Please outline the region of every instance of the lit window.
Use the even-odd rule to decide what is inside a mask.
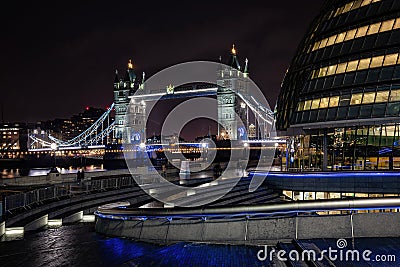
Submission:
[[[395,65],[397,59],[397,64],[400,64],[400,58],[397,53],[384,56],[379,56],[357,60],[345,63],[341,63],[337,65],[333,65],[321,68],[313,71],[312,79],[323,77],[330,75],[333,75],[333,70],[336,68],[335,74],[339,74],[347,72],[350,72],[358,70],[362,70],[370,68],[375,68],[382,67],[385,61],[385,66]]]
[[[356,29],[352,29],[352,30],[347,31],[346,38],[345,36],[345,41],[351,40],[354,39],[356,33]]]
[[[326,46],[330,46],[334,44],[335,43],[336,35],[329,37],[328,41],[326,45]]]
[[[329,97],[324,97],[326,98],[322,98],[320,104],[319,108],[328,108],[329,104]]]
[[[357,70],[358,62],[360,61],[356,60],[354,61],[349,62],[347,68],[346,72],[350,72],[355,71]]]
[[[371,1],[373,0],[363,0],[361,6],[365,6],[371,4]]]
[[[309,110],[311,107],[312,100],[307,100],[306,102],[305,100],[304,109],[305,110]]]
[[[397,18],[395,23],[393,29],[399,29],[400,27],[400,18]]]
[[[374,103],[376,93],[375,92],[371,92],[369,93],[364,93],[364,97],[362,103],[363,104],[367,104]]]
[[[318,109],[319,107],[320,99],[314,99],[312,103],[311,109]]]
[[[334,75],[336,72],[337,65],[333,65],[328,67],[327,75]]]
[[[314,51],[318,49],[320,44],[320,41],[314,43],[314,47],[313,47],[312,51]]]
[[[356,9],[360,8],[363,1],[364,0],[356,0],[353,5],[351,9],[353,10]]]
[[[375,103],[378,103],[387,102],[389,98],[389,91],[380,91],[382,92],[377,92],[376,97]]]
[[[353,2],[351,2],[345,5],[343,10],[342,13],[345,13],[350,11],[352,6],[353,6]]]
[[[357,105],[362,103],[362,98],[363,94],[361,93],[357,94],[353,94],[351,98],[350,104],[353,105]]]
[[[395,20],[393,19],[391,20],[385,21],[383,22],[381,27],[380,32],[388,31],[392,30]]]
[[[335,42],[336,44],[339,43],[343,42],[345,38],[346,34],[347,33],[341,33],[339,34],[338,34]]]
[[[337,9],[335,14],[334,17],[335,17],[343,13],[343,11],[344,7],[341,7]]]
[[[366,26],[358,28],[357,33],[355,37],[357,38],[364,37],[366,35],[368,28],[368,26]]]
[[[400,101],[400,90],[392,90],[390,94],[390,102],[393,102]]]
[[[321,40],[320,46],[318,47],[324,48],[322,47],[326,47],[328,40],[328,38],[324,38],[326,39]]]
[[[369,35],[376,34],[380,32],[384,32],[392,30],[392,28],[400,28],[400,21],[393,19],[386,21],[364,26],[358,28],[352,29],[346,32],[340,33],[329,37],[317,42],[313,45],[311,50],[314,51],[319,49],[346,41],[352,40],[356,38],[360,38]],[[395,23],[396,20],[396,25]]]
[[[329,107],[337,107],[339,104],[339,96],[333,96],[335,97],[331,97],[329,103]]]
[[[370,25],[369,29],[367,33],[368,35],[372,35],[378,33],[381,25],[380,21],[379,23],[377,23]]]
[[[391,55],[386,55],[384,61],[383,66],[387,66],[396,65],[397,60],[398,58],[398,54],[389,54]]]
[[[304,102],[300,102],[298,106],[298,110],[297,108],[298,111],[303,111],[304,106]]]
[[[358,67],[358,70],[361,70],[368,69],[371,61],[371,58],[366,58],[368,59],[361,59]]]
[[[337,70],[336,73],[338,74],[345,73],[347,65],[347,62],[345,63],[338,64]]]
[[[347,4],[336,9],[336,12],[334,12],[334,16],[332,17],[335,17],[350,11],[355,10],[357,9],[376,2],[383,1],[381,0],[357,0]]]
[[[325,67],[321,69],[319,73],[319,76],[317,77],[325,77],[328,69],[328,67]]]
[[[372,58],[370,68],[382,67],[383,62],[384,58],[384,56],[377,56],[379,57],[374,57]]]

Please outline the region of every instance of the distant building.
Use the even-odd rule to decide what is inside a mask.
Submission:
[[[0,123],[0,157],[3,157],[7,155],[7,153],[12,152],[27,151],[27,129],[28,125],[24,123]]]
[[[59,118],[39,123],[37,131],[47,131],[51,133],[55,137],[62,140],[69,140],[77,136],[83,132],[87,129],[103,115],[106,110],[101,108],[86,107],[84,111],[78,114],[74,115],[68,119],[61,119]]]

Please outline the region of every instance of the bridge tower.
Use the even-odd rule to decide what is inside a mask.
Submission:
[[[128,67],[125,74],[123,78],[119,78],[118,71],[117,69],[114,81],[114,92],[115,114],[114,142],[121,144],[127,136],[129,128],[125,127],[127,109],[129,105],[129,98],[130,92],[134,89],[135,85],[136,76],[133,70],[133,63],[129,59]]]
[[[217,93],[218,109],[218,134],[220,139],[240,140],[244,140],[248,138],[249,121],[248,116],[248,108],[244,102],[239,99],[235,93],[239,93],[244,96],[248,95],[249,72],[248,71],[248,61],[246,58],[244,70],[242,70],[237,57],[237,52],[235,46],[233,45],[231,52],[230,62],[228,66],[221,64],[217,72],[217,83],[218,89]],[[244,123],[244,127],[239,127],[236,118],[237,113]]]

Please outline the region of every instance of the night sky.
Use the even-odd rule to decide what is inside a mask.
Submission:
[[[244,1],[194,1],[176,2],[166,1],[161,4],[157,1],[83,1],[74,3],[69,1],[32,1],[28,3],[17,1],[4,2],[0,11],[1,42],[0,101],[4,106],[4,121],[30,122],[67,117],[80,112],[87,106],[104,107],[112,104],[114,72],[116,68],[125,72],[127,60],[132,59],[138,76],[145,70],[147,77],[166,67],[187,61],[200,60],[217,61],[220,56],[227,61],[232,43],[236,45],[240,60],[249,59],[251,76],[265,94],[273,107],[279,92],[280,84],[298,45],[314,17],[318,14],[323,2],[322,0],[289,1]]]

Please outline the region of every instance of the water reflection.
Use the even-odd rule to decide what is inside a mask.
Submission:
[[[108,237],[97,234],[94,230],[94,224],[80,224],[59,227],[60,228],[25,234],[24,240],[5,242],[0,242],[0,266],[44,266],[48,267],[69,266],[144,266],[175,266],[179,267],[194,266],[261,266],[256,256],[259,248],[251,246],[211,245],[203,244],[181,243],[161,246],[139,242],[124,238]],[[266,261],[265,266],[270,265]]]
[[[17,177],[30,176],[32,177],[37,176],[47,175],[50,170],[50,168],[43,168],[21,169],[1,169],[0,167],[0,179],[15,178]],[[91,165],[87,166],[84,168],[75,168],[71,167],[67,168],[63,168],[57,167],[58,171],[62,174],[75,173],[79,170],[83,170],[82,169],[86,172],[91,172],[106,171],[106,168],[105,170],[102,164],[100,165]]]

